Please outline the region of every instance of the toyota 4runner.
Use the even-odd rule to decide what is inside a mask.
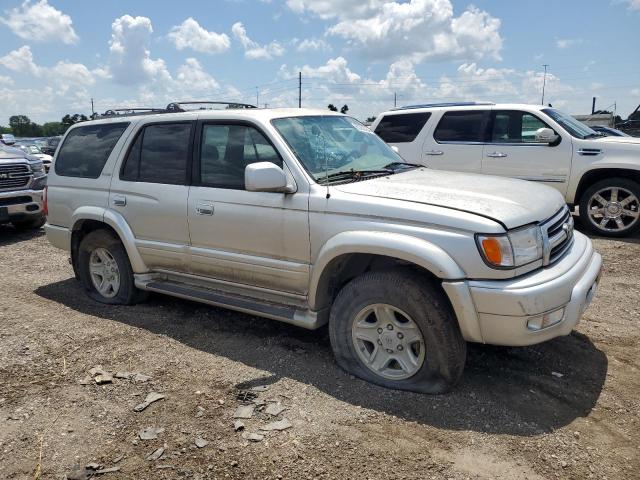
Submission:
[[[74,272],[92,299],[109,304],[133,304],[152,291],[242,311],[314,330],[328,323],[332,347],[339,365],[352,374],[386,387],[434,393],[447,391],[463,374],[467,342],[520,346],[542,342],[571,332],[595,293],[601,270],[601,258],[588,238],[573,229],[573,221],[562,195],[547,186],[512,179],[432,170],[407,163],[366,127],[350,117],[319,110],[232,108],[107,118],[71,126],[58,149],[47,188],[48,222],[45,229],[52,244],[70,252]]]
[[[487,174],[518,178],[545,184],[557,189],[570,207],[578,206],[582,223],[596,233],[605,236],[625,236],[640,230],[640,138],[624,137],[605,137],[572,117],[553,108],[535,105],[472,103],[448,103],[405,107],[380,114],[371,127],[383,140],[396,147],[405,160],[437,169]]]
[[[34,157],[26,155],[21,149],[0,145],[0,224],[11,223],[18,229],[38,229],[46,222],[42,206],[42,195],[47,179],[42,161]]]

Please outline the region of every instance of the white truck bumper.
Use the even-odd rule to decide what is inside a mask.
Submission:
[[[514,279],[505,280],[467,281],[442,284],[449,295],[459,320],[463,335],[466,340],[498,345],[520,346],[540,343],[559,336],[568,335],[576,325],[593,298],[601,276],[602,262],[601,255],[594,251],[592,241],[580,233],[575,231],[574,244],[565,257],[553,265]],[[549,325],[543,326],[543,317]]]

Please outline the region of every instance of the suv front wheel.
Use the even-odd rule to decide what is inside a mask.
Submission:
[[[127,305],[136,303],[144,299],[146,293],[135,287],[133,272],[125,249],[120,240],[107,230],[97,230],[89,233],[83,238],[79,246],[77,262],[80,279],[89,296],[96,301],[107,304],[118,304]]]
[[[389,388],[435,394],[446,392],[459,380],[463,372],[466,356],[466,343],[462,336],[448,302],[439,288],[424,277],[409,269],[395,269],[366,273],[347,284],[339,293],[331,309],[329,328],[331,342],[337,362],[344,370],[365,380]]]
[[[640,227],[640,184],[632,180],[621,178],[613,178],[600,181],[589,187],[581,197],[579,208],[580,217],[583,224],[597,234],[610,237],[621,237],[636,232]]]

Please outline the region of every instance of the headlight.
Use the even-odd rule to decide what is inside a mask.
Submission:
[[[37,162],[31,163],[31,168],[32,172],[37,173],[43,173],[44,171],[44,169],[43,162],[39,161],[41,162]]]
[[[480,234],[476,236],[477,244],[481,254],[486,262],[493,267],[502,268],[513,268],[525,265],[541,259],[543,250],[541,229],[537,226],[532,226],[519,229],[500,235],[484,235]]]

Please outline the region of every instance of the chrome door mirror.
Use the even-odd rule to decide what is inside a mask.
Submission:
[[[539,128],[535,133],[535,143],[554,144],[560,137],[550,128]]]
[[[259,162],[248,165],[245,169],[245,188],[247,191],[268,192],[272,192],[293,193],[296,189],[288,183],[287,177],[282,168],[271,162]]]

